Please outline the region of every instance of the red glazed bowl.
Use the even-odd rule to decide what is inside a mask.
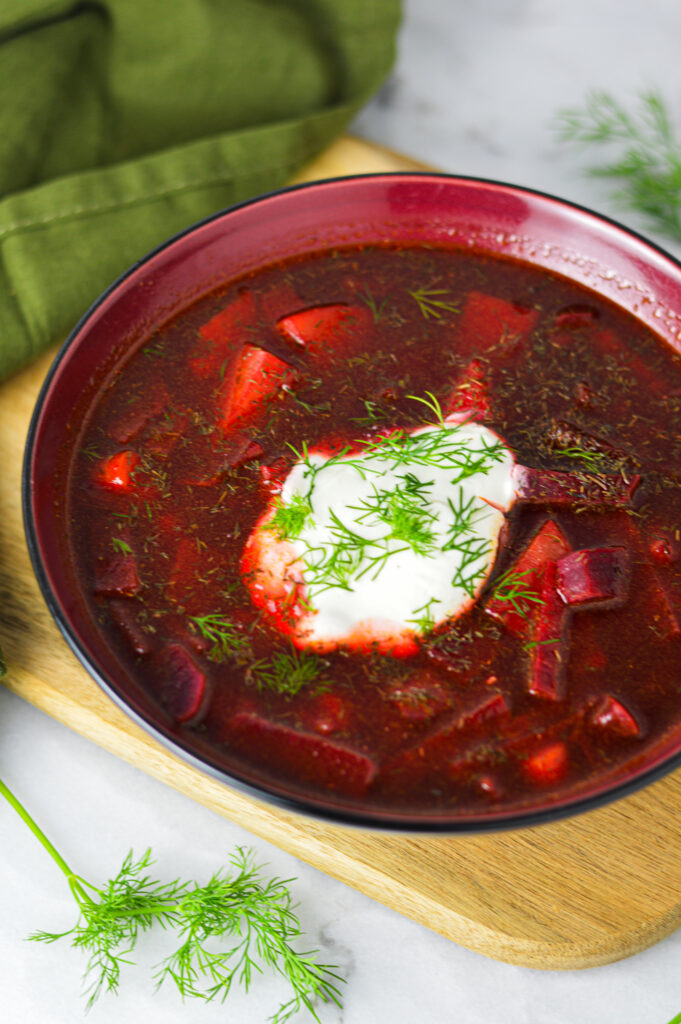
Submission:
[[[614,222],[551,196],[501,183],[432,174],[397,174],[361,176],[320,182],[273,193],[224,211],[176,236],[142,259],[109,288],[82,318],[58,354],[43,386],[31,423],[24,463],[23,502],[26,534],[33,565],[46,602],[66,640],[89,673],[119,706],[164,744],[199,769],[257,797],[296,812],[369,829],[450,833],[520,827],[583,811],[626,794],[658,778],[681,763],[681,723],[670,722],[664,734],[618,770],[594,777],[573,792],[549,793],[526,806],[504,806],[503,800],[474,813],[384,809],[365,801],[348,800],[332,790],[309,792],[230,759],[229,752],[207,744],[201,730],[176,724],[120,664],[81,595],[68,543],[67,457],[83,417],[104,376],[131,350],[190,304],[252,270],[294,256],[347,245],[396,242],[468,249],[524,261],[587,287],[634,316],[678,352],[681,348],[681,265],[662,250]]]

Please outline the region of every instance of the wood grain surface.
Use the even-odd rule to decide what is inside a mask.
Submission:
[[[0,387],[0,444],[5,460],[0,482],[0,638],[10,669],[4,683],[15,693],[104,748],[318,868],[472,950],[516,964],[551,969],[587,967],[607,963],[645,949],[681,924],[681,776],[679,772],[618,803],[564,822],[516,832],[482,836],[433,839],[383,835],[328,826],[276,810],[232,790],[183,763],[129,720],[97,687],[70,652],[45,607],[30,567],[21,521],[20,479],[24,440],[33,405],[52,354]],[[300,175],[299,181],[360,172],[417,168],[418,164],[353,139],[343,139]]]

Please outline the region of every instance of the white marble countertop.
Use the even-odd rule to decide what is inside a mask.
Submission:
[[[347,888],[110,756],[4,691],[0,691],[0,773],[25,801],[77,871],[102,881],[115,872],[130,847],[140,852],[151,845],[163,875],[204,878],[225,862],[236,844],[249,846],[279,875],[298,878],[292,885],[306,935],[346,977],[343,1009],[320,1007],[323,1024],[411,1024],[416,1020],[462,1024],[603,1024],[665,1024],[681,1010],[681,932],[628,961],[587,971],[541,972],[498,963],[466,950]],[[604,184],[582,176],[586,158],[558,143],[550,127],[556,109],[581,105],[587,88],[606,88],[628,102],[642,89],[657,86],[681,119],[681,8],[676,0],[527,0],[408,0],[399,59],[392,78],[354,124],[354,132],[449,171],[509,181],[560,195],[613,215]],[[64,943],[48,947],[23,941],[36,928],[59,930],[73,923],[72,903],[57,869],[8,807],[0,808],[0,963],[1,1019],[9,1024],[69,1024],[86,1019],[80,994],[81,956]],[[128,969],[118,997],[103,997],[88,1018],[98,1024],[143,1020],[145,1024],[218,1021],[263,1022],[275,1011],[283,990],[268,978],[256,980],[247,998],[235,991],[225,1006],[183,1004],[171,989],[155,993],[148,969]],[[137,959],[147,968],[165,954],[163,938],[141,942]],[[619,217],[639,230],[643,225],[633,217]]]

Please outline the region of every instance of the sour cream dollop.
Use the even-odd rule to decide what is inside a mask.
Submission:
[[[277,496],[250,536],[242,560],[242,572],[254,600],[298,646],[327,651],[340,646],[371,647],[407,654],[418,638],[439,623],[462,614],[475,599],[492,569],[504,516],[514,497],[512,478],[513,455],[491,429],[474,422],[447,421],[438,426],[399,431],[337,455],[311,449],[293,466]]]

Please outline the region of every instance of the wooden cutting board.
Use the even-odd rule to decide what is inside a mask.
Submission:
[[[20,503],[20,476],[24,441],[33,404],[52,355],[0,386],[0,449],[5,457],[0,483],[0,641],[11,669],[4,682],[14,692],[91,740],[287,851],[472,950],[512,963],[547,969],[590,967],[640,952],[678,927],[681,919],[681,772],[615,804],[568,821],[513,833],[458,838],[407,838],[325,826],[272,808],[232,790],[183,763],[136,726],[99,690],[71,653],[49,616],[32,573],[24,541]],[[416,163],[352,139],[343,139],[306,170],[300,180],[364,172],[417,168]]]

